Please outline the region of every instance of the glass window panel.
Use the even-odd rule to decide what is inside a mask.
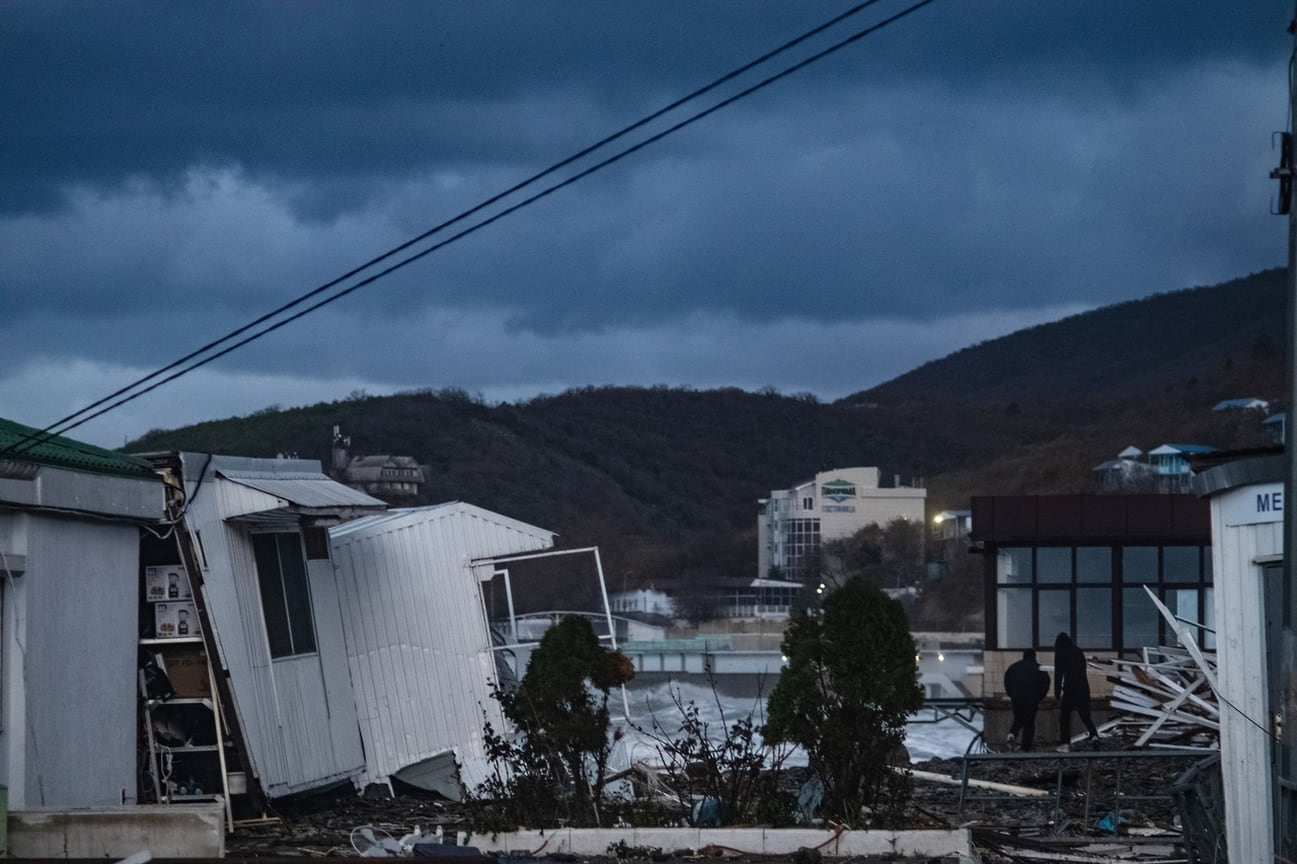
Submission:
[[[1093,582],[1097,583],[1110,584],[1114,581],[1112,569],[1112,551],[1110,547],[1077,547],[1076,552],[1076,578],[1078,583]]]
[[[1203,636],[1201,631],[1196,625],[1203,623],[1199,611],[1199,591],[1195,589],[1176,589],[1168,591],[1164,602],[1175,616],[1188,624],[1192,635],[1199,646],[1203,645]],[[1175,644],[1182,645],[1177,637]]]
[[[1005,547],[998,550],[997,559],[997,582],[1001,584],[1030,584],[1033,578],[1031,548],[1024,548]]]
[[[252,539],[264,620],[272,658],[292,654],[292,643],[282,577],[280,572],[278,548],[275,534],[253,534]]]
[[[284,586],[284,597],[292,639],[292,654],[313,653],[316,649],[309,589],[302,544],[297,534],[279,534],[280,560]]]
[[[1043,589],[1039,592],[1037,605],[1039,641],[1051,645],[1056,634],[1060,632],[1071,632],[1071,608],[1072,592],[1067,589]]]
[[[997,644],[1000,649],[1020,649],[1032,647],[1032,594],[1030,588],[1002,588],[997,591]]]
[[[1163,548],[1163,582],[1199,583],[1200,579],[1200,570],[1199,563],[1201,546],[1168,546]]]
[[[1070,583],[1072,579],[1072,552],[1071,547],[1041,547],[1036,550],[1036,575],[1038,583]]]
[[[1213,560],[1211,547],[1204,547],[1203,552],[1203,581],[1207,584],[1213,583]]]
[[[1123,588],[1122,596],[1123,600],[1122,613],[1123,617],[1122,646],[1125,651],[1132,652],[1146,646],[1156,646],[1160,644],[1159,631],[1159,614],[1143,588]]]
[[[1138,547],[1132,546],[1123,548],[1122,552],[1123,570],[1123,580],[1125,584],[1146,583],[1156,583],[1158,579],[1158,547]]]
[[[1076,644],[1083,649],[1111,650],[1114,646],[1113,635],[1113,623],[1112,590],[1107,587],[1092,587],[1076,589],[1076,613],[1077,621],[1075,637]]]

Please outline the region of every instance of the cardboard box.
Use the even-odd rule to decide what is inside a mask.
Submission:
[[[195,606],[192,602],[160,602],[154,604],[155,616],[155,636],[161,639],[191,637],[200,635],[199,622]]]
[[[192,599],[191,589],[185,568],[182,564],[145,566],[145,595],[148,602],[180,601]]]
[[[161,663],[174,691],[174,696],[180,698],[210,698],[212,694],[205,651],[199,645],[178,645],[160,653]]]

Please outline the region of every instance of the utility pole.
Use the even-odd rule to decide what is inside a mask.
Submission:
[[[1297,561],[1297,521],[1291,504],[1287,503],[1284,509],[1284,556],[1281,613],[1281,627],[1271,628],[1270,662],[1279,666],[1280,692],[1270,694],[1273,739],[1274,845],[1276,860],[1293,861],[1297,852],[1297,767],[1294,761],[1293,735],[1297,735],[1297,643],[1294,639],[1294,628],[1297,623]],[[1297,413],[1297,214],[1293,205],[1293,142],[1297,135],[1297,93],[1294,89],[1294,64],[1297,60],[1297,5],[1295,1],[1293,18],[1288,28],[1295,44],[1288,68],[1289,99],[1288,114],[1289,129],[1282,135],[1281,162],[1271,176],[1279,180],[1279,204],[1276,212],[1288,215],[1286,354],[1287,376],[1287,398],[1284,439],[1285,465],[1285,500],[1292,503],[1297,489],[1297,448],[1294,437]]]

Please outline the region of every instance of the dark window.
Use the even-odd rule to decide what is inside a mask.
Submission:
[[[301,536],[295,533],[253,533],[252,538],[264,618],[272,658],[276,658],[314,652],[316,648],[310,597]]]
[[[1145,583],[1156,583],[1158,579],[1158,548],[1154,546],[1129,546],[1122,549],[1123,573],[1123,580],[1124,584]]]
[[[304,535],[306,550],[306,556],[308,560],[329,560],[329,546],[327,530],[319,527],[309,527],[304,529]]]

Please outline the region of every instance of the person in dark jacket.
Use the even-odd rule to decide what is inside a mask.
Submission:
[[[1090,742],[1098,742],[1099,735],[1090,714],[1090,694],[1085,656],[1066,633],[1060,632],[1056,638],[1054,649],[1055,657],[1054,693],[1059,702],[1059,728],[1064,750],[1070,746],[1070,714],[1075,711],[1088,732]]]
[[[1008,742],[1011,747],[1021,732],[1021,749],[1028,752],[1032,749],[1034,738],[1036,717],[1040,703],[1049,692],[1050,677],[1037,663],[1035,650],[1027,649],[1022,652],[1022,658],[1009,666],[1004,677],[1005,690],[1012,702],[1013,720],[1008,736]]]

